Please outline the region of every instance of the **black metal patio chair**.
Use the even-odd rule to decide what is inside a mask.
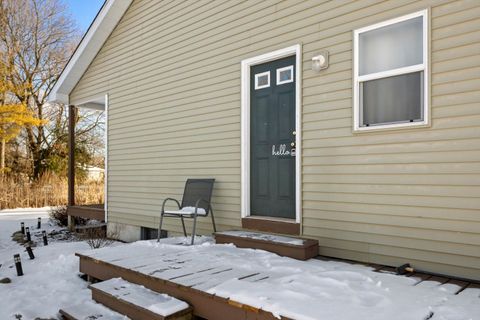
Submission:
[[[160,241],[161,230],[164,217],[172,217],[181,219],[184,235],[186,238],[187,236],[184,219],[189,218],[193,219],[193,228],[191,240],[191,245],[193,245],[196,231],[196,227],[197,217],[206,217],[210,212],[214,231],[216,233],[216,227],[213,213],[213,209],[210,203],[215,179],[187,179],[183,195],[181,204],[176,199],[168,198],[163,201],[159,225],[157,242]],[[172,201],[176,203],[178,207],[178,210],[165,210],[165,206],[168,201]]]

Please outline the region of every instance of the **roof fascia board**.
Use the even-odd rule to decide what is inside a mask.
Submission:
[[[71,58],[65,67],[53,88],[48,98],[50,102],[69,104],[69,95],[83,75],[104,44],[107,39],[127,10],[133,0],[107,0],[107,1],[93,22]]]

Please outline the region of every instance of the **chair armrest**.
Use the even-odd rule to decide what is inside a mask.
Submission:
[[[165,204],[169,201],[174,201],[177,205],[179,209],[181,209],[181,205],[180,205],[179,201],[175,200],[177,199],[171,198],[167,198],[163,201],[162,206],[161,212],[164,213]]]
[[[208,206],[206,211],[206,215],[208,215],[208,213],[210,210],[210,202],[209,202],[206,200],[201,198],[197,200],[195,206],[195,215],[197,212],[198,207],[201,202],[205,202]]]

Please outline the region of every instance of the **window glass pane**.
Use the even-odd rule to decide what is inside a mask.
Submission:
[[[260,76],[259,75],[257,84],[259,87],[262,86],[268,85],[268,75],[262,75],[264,76]]]
[[[278,79],[282,82],[286,82],[292,80],[292,69],[288,69],[286,70],[280,71],[280,79]]]
[[[362,114],[362,126],[388,123],[416,121],[423,120],[423,72],[418,72],[364,82],[360,86]]]
[[[373,73],[414,65],[423,63],[423,17],[421,16],[408,20],[359,34],[359,75],[363,75]]]
[[[256,74],[255,75],[255,89],[260,89],[265,88],[270,86],[270,73],[268,70],[267,72]]]

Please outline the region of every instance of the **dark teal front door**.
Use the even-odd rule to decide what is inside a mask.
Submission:
[[[250,194],[250,214],[256,216],[265,216],[295,219],[295,158],[296,154],[295,145],[295,124],[296,114],[295,110],[296,96],[295,75],[296,69],[294,56],[251,67],[250,104]]]

